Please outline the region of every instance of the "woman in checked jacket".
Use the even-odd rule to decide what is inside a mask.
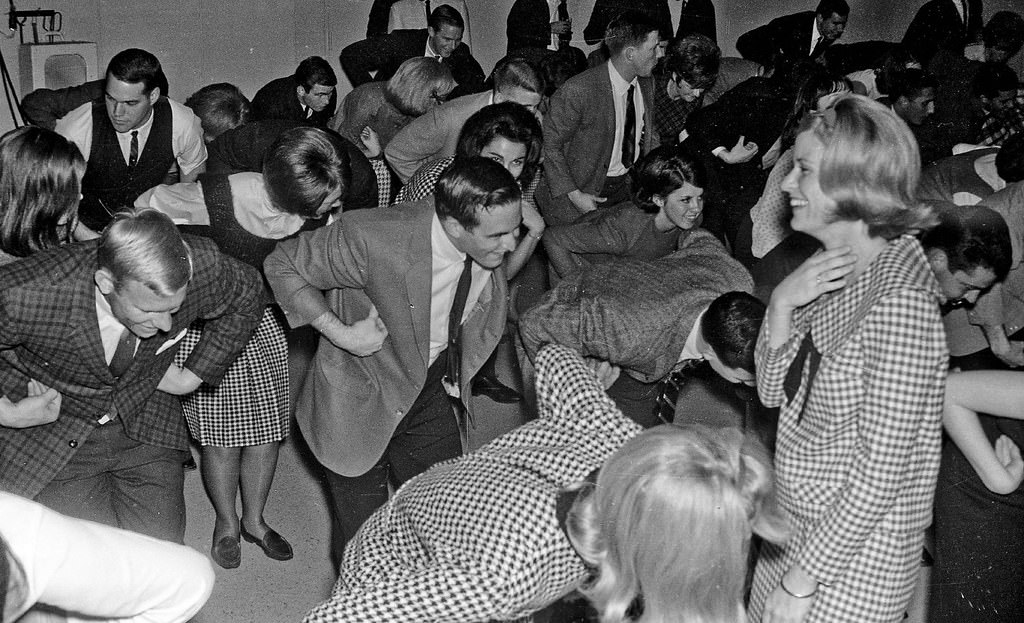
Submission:
[[[941,417],[948,351],[938,309],[941,294],[918,241],[911,234],[933,224],[933,215],[913,202],[920,166],[918,147],[907,126],[888,109],[865,98],[850,95],[810,121],[796,137],[793,171],[782,181],[792,209],[792,228],[815,236],[825,246],[783,281],[773,293],[757,348],[757,385],[764,404],[781,406],[777,442],[776,465],[780,504],[789,513],[795,532],[786,547],[766,546],[756,569],[749,611],[751,622],[877,622],[902,620],[917,577],[925,527],[929,526],[940,454]]]

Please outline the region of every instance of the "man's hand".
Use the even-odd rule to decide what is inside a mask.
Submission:
[[[758,145],[753,142],[745,142],[745,136],[740,136],[736,144],[730,150],[718,152],[718,157],[728,164],[735,164],[744,163],[752,159],[758,153],[759,149]]]
[[[159,384],[157,389],[166,393],[179,396],[186,395],[196,390],[202,384],[202,379],[186,368],[180,367],[172,363],[164,375]]]
[[[1024,342],[1006,340],[1005,343],[996,343],[991,345],[992,351],[1003,363],[1012,368],[1019,368],[1024,366]]]
[[[15,404],[5,396],[0,397],[0,426],[12,428],[27,428],[52,423],[58,418],[62,399],[61,394],[55,390],[46,386],[35,380],[30,380],[27,385],[28,395]]]
[[[577,190],[573,190],[568,193],[568,198],[581,213],[587,213],[595,210],[608,199]]]
[[[351,325],[346,325],[331,312],[324,313],[310,324],[315,328],[335,346],[352,354],[361,357],[372,355],[381,349],[384,341],[388,337],[388,332],[374,305],[365,319],[356,322]]]
[[[618,378],[621,371],[620,367],[607,361],[589,357],[585,359],[588,366],[594,373],[602,387],[605,391],[612,386]]]
[[[359,137],[361,144],[360,149],[368,159],[374,159],[381,155],[382,149],[378,133],[374,129],[369,126],[365,126],[360,133]]]

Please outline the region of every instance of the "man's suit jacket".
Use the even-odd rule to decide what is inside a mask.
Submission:
[[[697,318],[718,296],[731,291],[752,292],[753,282],[749,272],[733,258],[716,238],[705,230],[697,229],[689,234],[675,253],[656,260],[621,259],[615,262],[597,264],[562,281],[520,319],[519,328],[527,353],[532,359],[543,345],[555,343],[570,347],[585,356],[598,358],[622,366],[633,378],[648,383],[655,382],[669,373],[677,362]]]
[[[255,172],[262,173],[267,152],[279,135],[288,130],[309,125],[306,121],[276,119],[253,121],[224,132],[207,145],[208,152],[207,173],[225,175],[242,172]],[[378,187],[375,173],[367,157],[349,140],[339,137],[344,146],[349,159],[351,178],[342,196],[343,210],[378,207]],[[324,131],[334,134],[333,130],[324,128]]]
[[[402,182],[406,183],[423,164],[454,155],[461,131],[468,118],[489,104],[492,97],[492,91],[462,96],[430,110],[407,125],[398,132],[385,148],[386,159]]]
[[[131,367],[117,380],[112,376],[106,362],[100,336],[95,301],[96,242],[85,242],[43,252],[0,267],[0,391],[15,402],[26,395],[26,382],[32,378],[59,391],[63,397],[60,415],[54,423],[25,429],[0,428],[0,489],[31,498],[38,494],[68,462],[105,414],[114,414],[117,418],[104,426],[123,426],[129,438],[154,446],[187,449],[188,439],[178,397],[155,390],[172,361],[186,329],[197,319],[207,319],[202,338],[185,365],[207,383],[216,384],[244,346],[263,315],[265,293],[258,271],[220,253],[211,241],[189,237],[195,271],[181,308],[174,314],[171,331],[140,341]]]
[[[569,79],[555,92],[544,120],[544,177],[537,192],[538,201],[542,207],[552,205],[558,200],[568,201],[565,197],[570,191],[578,189],[586,193],[600,194],[605,183],[615,135],[615,106],[608,64],[604,63]],[[659,140],[654,128],[654,109],[653,78],[639,78],[639,84],[645,107],[644,118],[644,137],[641,143],[641,156],[658,146]]]
[[[584,30],[584,38],[587,44],[592,45],[602,42],[608,25],[616,16],[628,10],[638,11],[649,16],[658,25],[661,36],[666,40],[672,38],[672,23],[668,0],[596,0],[590,19]]]
[[[959,56],[963,54],[963,49],[967,43],[981,40],[982,28],[982,0],[965,0],[968,19],[966,27],[952,0],[931,0],[922,6],[915,15],[904,36],[902,42],[923,65],[927,65],[937,50],[941,48],[949,50]]]
[[[322,338],[296,405],[297,422],[320,464],[343,476],[362,475],[380,458],[397,426],[415,400],[425,382],[429,359],[431,284],[431,227],[435,211],[431,198],[396,209],[369,210],[346,213],[332,225],[281,243],[265,262],[265,274],[292,327],[307,324],[326,311],[334,312],[346,325],[364,319],[374,305],[389,334],[380,351],[364,358],[352,355]],[[470,381],[497,345],[505,325],[507,282],[503,268],[497,268],[463,326],[462,396],[470,396]]]
[[[337,88],[332,92],[328,106],[320,112],[314,112],[307,118],[306,113],[298,99],[296,91],[296,85],[292,76],[275,79],[263,86],[256,94],[252,101],[252,120],[283,119],[297,121],[303,121],[318,127],[326,127],[327,123],[334,114],[337,103]]]
[[[811,41],[815,16],[815,11],[806,11],[776,18],[767,24],[745,33],[738,38],[736,46],[742,57],[756,62],[766,67],[771,67],[776,53],[795,60],[808,59],[811,53]]]
[[[547,49],[551,42],[550,13],[547,0],[515,0],[508,15],[506,24],[507,46],[508,53],[518,50],[527,49]]]
[[[344,48],[340,55],[340,65],[354,87],[373,80],[386,80],[392,77],[402,63],[409,58],[424,56],[429,32],[425,29],[419,30],[397,30],[384,36],[373,37],[356,42]],[[485,77],[482,68],[464,43],[460,43],[451,56],[441,61],[448,66],[458,86],[453,93],[456,96],[483,91]],[[375,77],[369,72],[377,71]]]

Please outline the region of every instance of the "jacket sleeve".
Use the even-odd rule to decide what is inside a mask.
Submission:
[[[427,113],[418,117],[399,131],[385,148],[385,157],[403,184],[407,183],[420,167],[427,162],[438,158],[440,148],[445,144],[450,127],[450,121],[447,116],[445,107],[436,107]]]

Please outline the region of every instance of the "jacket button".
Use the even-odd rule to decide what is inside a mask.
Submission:
[[[69,447],[73,448],[77,448],[78,446],[78,441],[74,439],[73,439],[68,442]]]

